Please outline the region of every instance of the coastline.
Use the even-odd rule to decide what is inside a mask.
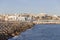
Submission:
[[[23,32],[27,30],[28,29],[32,28],[34,25],[39,24],[60,24],[60,22],[55,22],[57,21],[53,22],[45,21],[46,22],[36,21],[29,22],[31,21],[23,22],[16,21],[10,22],[11,21],[7,21],[3,22],[0,22],[0,29],[1,27],[0,31],[0,35],[3,35],[1,36],[0,37],[1,40],[6,40],[17,35],[18,35]]]
[[[32,22],[35,24],[60,24],[60,22],[40,22],[36,21],[38,22],[34,21]]]

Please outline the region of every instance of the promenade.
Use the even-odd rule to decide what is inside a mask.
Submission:
[[[60,24],[60,20],[41,20],[37,21],[33,21],[33,23],[38,24]]]

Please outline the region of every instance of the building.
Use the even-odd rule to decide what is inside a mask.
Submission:
[[[6,18],[5,16],[5,21],[16,21],[17,20],[17,16],[7,16]]]
[[[17,21],[25,21],[26,19],[26,17],[21,17],[21,16],[17,18]]]

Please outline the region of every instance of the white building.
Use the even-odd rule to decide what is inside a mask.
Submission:
[[[14,15],[10,15],[5,17],[5,21],[31,21],[33,19],[30,17],[26,17]]]
[[[32,21],[32,17],[27,17],[26,20],[28,21]]]
[[[9,16],[4,19],[7,21],[16,21],[17,20],[17,16]]]
[[[54,15],[52,16],[58,18],[58,16],[56,15]]]
[[[21,16],[17,18],[17,21],[25,21],[25,18],[27,17],[21,17]]]

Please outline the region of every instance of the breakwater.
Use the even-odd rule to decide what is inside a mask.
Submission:
[[[34,24],[31,22],[20,22],[14,21],[16,22],[0,22],[0,40],[8,40],[8,39],[20,34],[20,33],[25,31],[30,28],[33,27]]]

